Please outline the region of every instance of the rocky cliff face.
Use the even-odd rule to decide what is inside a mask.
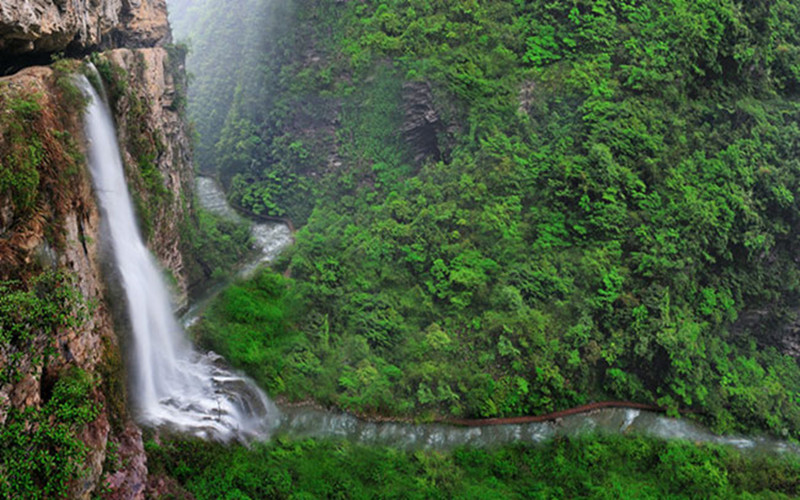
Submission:
[[[134,197],[149,246],[174,279],[176,298],[181,306],[187,298],[187,283],[184,260],[181,250],[181,225],[191,213],[191,196],[187,196],[193,189],[191,150],[187,125],[183,117],[182,107],[184,102],[185,76],[182,53],[175,51],[171,55],[161,47],[145,49],[118,49],[103,54],[100,60],[107,61],[111,69],[111,102],[116,119],[119,139],[123,147],[129,185],[134,187]]]
[[[108,383],[123,376],[120,363],[112,369],[110,361],[119,357],[119,349],[100,260],[101,241],[99,213],[95,204],[90,179],[81,161],[79,140],[82,136],[78,110],[69,107],[64,91],[58,85],[59,76],[49,68],[33,67],[0,81],[0,97],[6,105],[17,106],[25,112],[6,115],[0,126],[5,156],[17,158],[4,167],[4,176],[24,173],[21,166],[29,156],[12,148],[15,142],[28,142],[42,149],[31,156],[38,171],[38,186],[27,187],[36,191],[36,202],[26,206],[18,195],[22,190],[4,190],[0,195],[3,216],[0,244],[4,249],[4,258],[0,269],[3,279],[13,278],[24,283],[41,274],[57,270],[72,278],[72,285],[87,304],[93,304],[87,317],[76,326],[41,329],[31,326],[31,333],[35,336],[31,342],[16,342],[12,339],[0,348],[0,367],[4,375],[16,371],[16,376],[4,377],[0,387],[0,422],[4,422],[11,411],[40,408],[47,402],[47,388],[73,368],[79,368],[98,380],[90,396],[102,409],[94,420],[78,431],[80,438],[89,446],[83,469],[86,475],[80,483],[71,485],[70,494],[76,497],[88,497],[100,482],[109,442],[122,441],[126,428],[135,428],[125,412],[124,391],[114,392],[102,390],[113,385]],[[132,466],[121,472],[132,482],[144,483],[147,469],[132,460]],[[18,130],[19,120],[25,120],[29,130]],[[111,422],[117,422],[117,430],[112,429]]]
[[[79,52],[125,46],[130,47],[150,47],[167,43],[171,39],[165,0],[4,0],[0,5],[0,52],[7,56],[41,53],[52,53],[64,51]]]
[[[401,131],[403,137],[413,154],[416,163],[420,163],[429,158],[439,160],[441,156],[437,136],[444,129],[443,124],[434,105],[434,101],[430,86],[427,82],[406,82],[403,86],[403,104],[405,116]]]
[[[78,102],[67,72],[78,65],[66,63],[55,68],[29,67],[0,82],[0,281],[14,280],[22,288],[44,273],[58,271],[72,279],[72,285],[90,306],[88,316],[77,326],[38,331],[31,342],[7,341],[0,327],[0,427],[13,412],[44,407],[53,384],[76,366],[90,375],[95,385],[90,397],[101,409],[97,418],[75,432],[89,448],[82,467],[85,475],[69,487],[69,497],[89,498],[102,490],[107,498],[143,498],[148,477],[141,432],[129,416],[125,392],[123,355],[116,326],[124,325],[124,319],[115,316],[102,262],[104,238],[89,175],[81,152],[84,142]],[[185,298],[186,282],[179,230],[191,211],[189,192],[193,184],[188,130],[182,118],[183,56],[159,46],[170,38],[164,0],[78,0],[47,2],[35,0],[4,0],[0,5],[0,60],[23,53],[51,52],[74,48],[134,46],[139,48],[119,48],[94,57],[109,85],[128,177],[151,248],[174,279],[177,293]],[[4,370],[13,368],[17,375],[6,378]]]

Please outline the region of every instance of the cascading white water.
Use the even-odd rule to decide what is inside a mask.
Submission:
[[[100,98],[86,78],[80,77],[79,84],[89,100],[85,114],[85,131],[88,141],[88,158],[92,177],[112,249],[114,260],[127,300],[127,310],[132,326],[134,351],[131,357],[131,373],[134,402],[141,422],[153,426],[164,426],[210,438],[225,440],[236,438],[245,440],[266,438],[278,421],[278,410],[252,381],[231,371],[224,366],[220,357],[213,353],[201,354],[187,341],[172,312],[169,295],[158,268],[140,236],[125,179],[113,121],[104,101]]]
[[[493,446],[515,442],[537,443],[559,436],[579,435],[587,432],[636,433],[667,439],[685,439],[733,446],[757,452],[800,454],[797,444],[765,437],[717,436],[694,422],[669,418],[658,414],[632,409],[605,409],[566,417],[553,422],[463,428],[440,424],[375,423],[362,421],[350,415],[311,408],[285,408],[282,415],[253,383],[225,368],[214,353],[202,355],[193,349],[185,339],[171,312],[165,286],[138,233],[123,173],[113,125],[109,113],[88,82],[82,78],[80,84],[90,100],[86,115],[86,134],[89,139],[89,161],[97,193],[110,234],[115,258],[128,300],[128,307],[134,330],[134,390],[142,422],[154,425],[163,425],[218,439],[244,438],[265,438],[275,428],[300,438],[321,438],[333,436],[372,445],[395,446],[407,449],[449,449],[461,446]],[[262,247],[264,253],[256,262],[275,256],[271,245]],[[223,197],[216,196],[220,210],[227,210]],[[289,237],[277,238],[286,243]]]

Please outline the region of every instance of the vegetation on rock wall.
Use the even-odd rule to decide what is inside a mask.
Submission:
[[[0,496],[7,498],[39,499],[44,498],[66,498],[84,470],[83,460],[86,456],[88,448],[77,436],[86,424],[94,420],[99,415],[99,409],[90,397],[95,385],[90,375],[78,369],[73,369],[56,382],[49,397],[40,408],[31,407],[21,411],[12,408],[0,430]]]
[[[266,1],[252,0],[251,21],[243,25],[211,3],[198,7],[205,20],[192,33],[197,43],[225,45],[234,35],[249,51],[207,80],[205,65],[221,60],[211,50],[195,52],[196,86],[189,109],[196,120],[215,120],[215,134],[200,136],[210,146],[200,158],[230,185],[232,199],[253,211],[294,217],[304,226],[284,267],[290,270],[304,309],[293,321],[299,333],[283,344],[261,341],[289,361],[271,386],[298,398],[310,396],[361,412],[400,413],[430,412],[483,417],[544,412],[602,398],[621,398],[696,409],[719,430],[763,428],[796,438],[800,435],[800,368],[787,352],[800,293],[800,274],[796,265],[800,127],[800,12],[793,2],[674,1],[516,2],[403,0],[351,2],[293,1],[269,9]],[[437,140],[421,149],[408,132],[420,101]],[[428,86],[430,98],[413,90]]]
[[[50,70],[37,69],[0,83],[0,260],[0,387],[3,396],[0,404],[0,498],[63,498],[71,496],[86,471],[85,459],[89,450],[80,437],[87,424],[95,420],[100,411],[94,376],[74,367],[68,369],[59,364],[62,353],[55,339],[82,330],[93,313],[94,304],[83,296],[74,277],[58,269],[57,254],[69,246],[87,242],[67,241],[65,228],[68,216],[77,218],[80,236],[90,212],[91,203],[82,154],[76,136],[80,137],[80,116],[86,100],[72,81],[80,65],[77,61],[57,60]]]
[[[74,193],[82,172],[80,168],[83,158],[71,131],[76,129],[75,119],[84,102],[75,98],[70,85],[64,81],[62,71],[56,70],[46,85],[50,85],[55,95],[66,103],[63,108],[50,106],[46,94],[51,91],[47,86],[26,80],[19,84],[0,82],[0,173],[0,203],[4,207],[0,217],[0,279],[15,276],[31,235],[45,234],[50,244],[57,247],[64,246],[63,235],[57,230],[68,210],[83,206],[71,207],[69,193]]]
[[[40,404],[21,408],[4,406],[1,410],[4,422],[0,429],[0,495],[4,498],[64,498],[82,473],[87,447],[78,437],[85,425],[97,417],[99,409],[91,395],[95,385],[90,375],[76,368],[48,383],[53,385],[42,391]],[[56,334],[65,329],[78,329],[83,325],[89,312],[85,300],[65,276],[59,273],[45,272],[33,278],[27,284],[0,281],[0,387],[19,383],[23,376],[41,376],[41,368],[47,364],[47,360],[58,353],[55,343]]]
[[[60,330],[79,328],[87,319],[89,312],[89,305],[69,278],[58,272],[45,272],[31,278],[27,283],[12,281],[0,281],[0,347],[2,354],[0,369],[0,385],[19,382],[24,373],[19,372],[20,364],[24,363],[27,372],[44,365],[47,358],[56,353],[55,337]]]

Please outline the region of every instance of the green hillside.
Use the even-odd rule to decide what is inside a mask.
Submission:
[[[366,414],[485,417],[536,414],[601,399],[626,399],[694,411],[718,430],[759,429],[800,438],[800,379],[797,326],[800,277],[795,229],[800,221],[796,192],[800,178],[800,6],[791,1],[463,1],[411,0],[341,2],[240,0],[238,8],[212,1],[194,5],[189,70],[195,73],[189,108],[199,134],[198,163],[221,178],[235,203],[255,213],[291,217],[299,228],[296,245],[279,267],[292,275],[289,282],[266,277],[226,292],[200,329],[202,338],[252,374],[275,395],[315,400]]]

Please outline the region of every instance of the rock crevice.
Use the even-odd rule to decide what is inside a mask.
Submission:
[[[427,82],[408,82],[403,85],[403,104],[405,115],[403,124],[401,128],[401,132],[404,139],[413,153],[415,162],[420,163],[429,157],[437,161],[442,157],[438,142],[438,135],[443,129],[443,125],[434,106],[434,101],[430,86]]]

